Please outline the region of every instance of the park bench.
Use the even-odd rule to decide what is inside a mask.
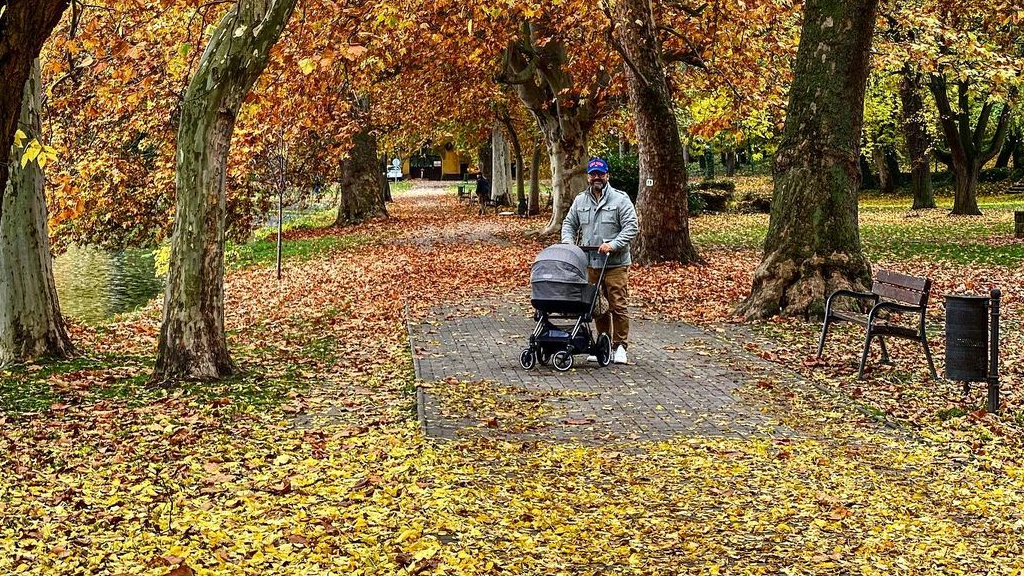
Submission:
[[[457,186],[457,199],[460,203],[462,200],[466,200],[472,203],[473,195],[473,191],[470,191],[471,185],[464,181],[463,183]]]
[[[826,300],[825,315],[816,356],[820,359],[829,327],[837,322],[852,322],[866,327],[866,336],[857,376],[858,381],[862,378],[872,338],[878,337],[880,343],[883,363],[890,363],[884,338],[890,336],[918,341],[922,344],[932,378],[938,379],[925,333],[925,315],[932,281],[927,278],[906,275],[884,270],[877,270],[869,293],[857,292],[850,290],[836,290]],[[849,297],[858,301],[861,312],[834,309],[836,298]],[[900,316],[915,316],[916,323],[902,322]],[[866,304],[871,303],[870,309]]]

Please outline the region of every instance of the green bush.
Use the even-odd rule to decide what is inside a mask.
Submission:
[[[635,204],[639,189],[639,159],[637,155],[628,154],[626,155],[620,155],[616,153],[608,153],[605,158],[609,165],[609,181],[611,186],[626,193]]]

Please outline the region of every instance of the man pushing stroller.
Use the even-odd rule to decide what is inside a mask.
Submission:
[[[588,189],[576,197],[563,222],[561,233],[561,242],[586,246],[599,246],[598,254],[607,254],[608,261],[601,289],[609,303],[608,312],[595,318],[597,332],[610,334],[612,338],[613,362],[617,364],[625,364],[627,360],[626,350],[628,346],[629,321],[628,308],[628,270],[631,263],[630,245],[638,231],[638,223],[635,209],[628,195],[612,187],[608,182],[608,164],[603,158],[593,158],[588,163]],[[598,279],[603,258],[596,253],[590,253],[588,271],[589,281],[594,284]]]

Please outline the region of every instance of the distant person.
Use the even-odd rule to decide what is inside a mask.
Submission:
[[[479,208],[479,214],[484,214],[484,210],[486,203],[490,198],[491,190],[490,184],[484,174],[480,173],[477,177],[475,193],[478,199]]]
[[[634,206],[627,194],[612,187],[608,182],[608,164],[603,158],[592,158],[588,163],[588,189],[576,197],[562,225],[561,238],[562,243],[575,243],[578,237],[581,246],[598,246],[598,253],[609,255],[602,290],[609,302],[609,311],[603,315],[595,318],[598,333],[607,333],[611,337],[613,350],[612,361],[617,364],[626,364],[629,328],[628,301],[628,270],[631,263],[630,246],[638,231],[638,220]],[[591,252],[588,269],[589,281],[594,284],[599,278],[601,258]],[[596,362],[596,356],[588,359]]]

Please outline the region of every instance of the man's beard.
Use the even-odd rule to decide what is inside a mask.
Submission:
[[[599,192],[602,191],[606,184],[602,181],[595,181],[591,183],[592,190],[595,192]]]

